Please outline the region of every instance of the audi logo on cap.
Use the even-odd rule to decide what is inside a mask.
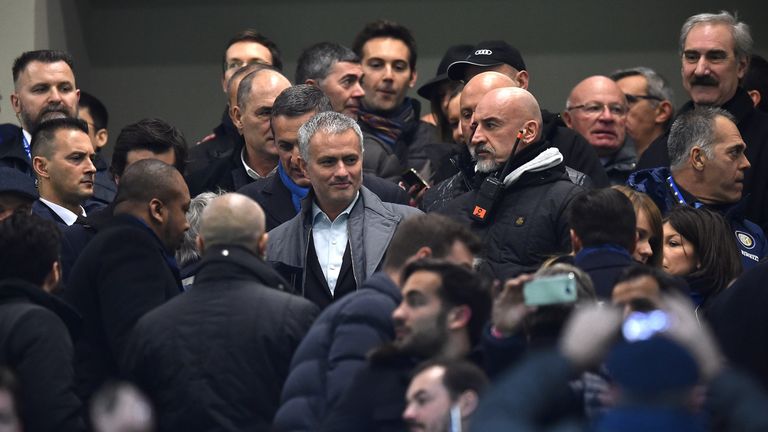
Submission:
[[[474,54],[477,55],[492,55],[493,53],[491,50],[487,49],[478,49],[480,50],[476,50]]]

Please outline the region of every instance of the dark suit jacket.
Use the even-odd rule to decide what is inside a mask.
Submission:
[[[22,128],[12,124],[2,124],[0,127],[0,166],[4,166],[16,169],[28,175],[33,178],[35,177],[31,164],[31,160],[27,155],[24,149]]]
[[[78,394],[85,400],[107,379],[118,377],[118,360],[121,356],[128,336],[134,325],[145,313],[160,305],[180,292],[179,272],[171,267],[166,259],[164,248],[157,236],[139,220],[127,215],[116,215],[108,226],[100,230],[85,248],[76,263],[63,296],[83,317],[82,335],[75,343],[75,368]]]
[[[258,202],[266,214],[266,229],[269,231],[294,217],[298,214],[293,205],[290,192],[277,175],[265,179],[258,180],[243,187],[237,191],[247,196]],[[363,179],[363,185],[377,195],[382,202],[387,202],[408,205],[408,195],[403,189],[391,182],[371,174],[364,174]]]
[[[63,219],[56,214],[51,208],[44,203],[38,199],[39,200],[34,201],[31,209],[32,213],[40,217],[54,222],[61,226],[67,226]]]
[[[233,149],[231,153],[225,157],[211,160],[209,164],[194,171],[190,170],[185,178],[190,191],[190,195],[194,197],[203,192],[216,192],[221,189],[227,192],[233,192],[254,181],[246,172],[241,160],[241,152],[243,147],[240,146]]]

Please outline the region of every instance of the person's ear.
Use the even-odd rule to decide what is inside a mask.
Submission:
[[[198,235],[195,240],[195,243],[198,254],[202,256],[205,250],[205,244],[204,240],[202,236]]]
[[[515,76],[514,79],[518,84],[520,88],[527,90],[529,85],[529,75],[527,71],[525,70],[521,70],[523,71],[519,71]]]
[[[56,290],[60,282],[61,278],[61,264],[58,260],[53,262],[52,266],[50,271],[43,281],[42,289],[47,293],[51,293]]]
[[[268,233],[264,232],[258,241],[258,254],[261,258],[265,258],[266,256],[267,249],[268,243],[268,237],[269,239]]]
[[[524,124],[523,128],[523,136],[522,141],[526,144],[530,144],[536,141],[536,138],[540,128],[539,124],[534,120],[529,120]]]
[[[42,178],[50,178],[50,175],[48,171],[48,161],[45,157],[39,156],[35,156],[32,160],[33,169],[38,176]]]
[[[567,127],[573,129],[572,124],[572,118],[570,112],[566,110],[561,113],[561,117],[563,121]]]
[[[477,393],[471,390],[467,390],[460,395],[458,399],[457,403],[460,409],[462,420],[472,415],[476,409],[479,403],[479,399]]]
[[[448,328],[451,330],[455,330],[469,327],[468,326],[471,318],[472,312],[468,305],[460,305],[452,308],[448,315]]]
[[[706,165],[707,158],[705,153],[699,146],[694,146],[690,152],[690,156],[691,166],[697,171],[703,171]]]
[[[165,220],[166,209],[163,202],[159,198],[154,198],[148,203],[149,211],[149,215],[150,219],[162,225]]]
[[[307,79],[305,82],[305,84],[312,85],[318,87],[319,87],[317,80],[313,79]]]
[[[16,93],[15,92],[10,94],[10,101],[13,109],[17,116],[21,113],[20,99]],[[30,133],[33,131],[29,131]]]
[[[748,93],[753,102],[754,106],[756,107],[760,104],[762,97],[761,98],[761,93],[757,90],[749,90]]]
[[[297,160],[300,168],[304,176],[309,179],[310,177],[308,173],[307,167],[307,163],[300,155]]]
[[[583,247],[582,241],[573,229],[570,229],[570,236],[572,247],[572,249],[574,254],[580,252]]]
[[[97,147],[96,151],[100,150],[102,148],[107,144],[108,140],[108,132],[106,128],[98,130],[95,135]]]
[[[412,74],[411,72],[411,77],[409,81],[409,88],[413,88],[415,86],[417,79],[417,75],[418,77],[417,71],[413,70]]]
[[[672,116],[673,112],[673,106],[669,101],[665,100],[659,103],[656,109],[656,115],[653,121],[657,124],[663,124],[667,122]]]
[[[236,104],[230,107],[230,115],[231,119],[241,135],[243,134],[242,129],[243,129],[242,118],[244,114],[243,110]]]

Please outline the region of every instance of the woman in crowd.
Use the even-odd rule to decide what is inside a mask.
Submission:
[[[637,243],[633,254],[632,255],[635,260],[644,264],[655,267],[661,267],[663,254],[662,245],[662,218],[659,209],[650,197],[644,193],[636,191],[634,189],[621,185],[617,185],[612,187],[621,192],[629,198],[632,203],[636,213],[636,225],[638,237]]]
[[[718,214],[705,209],[697,209],[687,206],[673,209],[665,217],[663,227],[663,268],[670,274],[685,278],[689,285],[691,297],[696,305],[705,308],[717,294],[729,286],[732,281],[740,275],[742,266],[737,247],[730,229],[723,217]]]

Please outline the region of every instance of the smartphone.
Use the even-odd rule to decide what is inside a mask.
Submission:
[[[577,299],[577,291],[575,277],[574,273],[569,273],[560,275],[539,277],[524,284],[523,292],[525,304],[531,306],[538,306],[560,304],[575,303]]]
[[[663,310],[654,310],[649,312],[633,312],[626,318],[622,326],[622,333],[626,341],[633,342],[647,340],[656,334],[665,330],[669,327],[669,317]]]
[[[403,182],[404,182],[409,190],[413,185],[417,185],[416,192],[418,192],[424,188],[429,186],[428,182],[421,177],[415,169],[411,168],[403,173],[401,177]]]

